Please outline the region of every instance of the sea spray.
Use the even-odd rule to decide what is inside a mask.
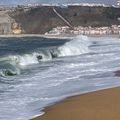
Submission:
[[[6,77],[10,76],[19,75],[20,73],[20,68],[14,64],[9,63],[5,62],[1,64],[0,65],[0,76],[2,77]]]
[[[60,52],[58,56],[60,57],[61,56],[73,56],[82,54],[87,53],[90,51],[88,47],[88,45],[89,47],[91,43],[89,42],[91,41],[89,41],[87,36],[80,35],[76,37],[71,41],[66,43],[62,46],[57,49],[60,51]]]

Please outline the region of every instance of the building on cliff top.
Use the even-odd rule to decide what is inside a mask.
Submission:
[[[120,8],[120,1],[117,1],[117,6],[119,6]]]
[[[116,5],[113,5],[113,7],[120,8],[120,0],[118,1],[117,1]]]

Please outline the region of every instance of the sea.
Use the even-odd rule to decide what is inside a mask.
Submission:
[[[51,105],[68,97],[71,96],[82,94],[90,92],[113,87],[120,86],[120,78],[117,76],[115,76],[115,71],[120,70],[120,38],[111,36],[95,37],[91,37],[80,35],[75,37],[61,38],[54,38],[32,37],[8,37],[0,38],[0,120],[28,120],[37,116],[45,114],[43,111],[44,107]]]

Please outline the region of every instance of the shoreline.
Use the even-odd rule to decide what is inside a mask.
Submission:
[[[119,104],[120,98],[120,94],[119,96],[120,91],[120,87],[114,87],[116,88],[111,88],[97,91],[83,94],[71,97],[66,98],[66,99],[61,101],[61,102],[56,103],[53,105],[47,107],[42,111],[46,113],[41,116],[34,118],[30,119],[33,120],[102,120],[119,120],[120,118],[120,113],[119,115],[120,107],[120,102]]]
[[[9,35],[0,35],[0,38],[11,38],[15,37],[19,38],[24,37],[38,37],[51,38],[61,38],[62,39],[74,37],[81,35],[83,34],[74,35],[72,34],[56,35],[51,35],[37,34],[20,34],[16,35],[12,34],[7,34]],[[115,37],[120,38],[120,35],[118,34],[114,35],[116,34],[111,34],[109,35],[86,35],[84,36],[93,37],[109,37],[107,36],[111,37]]]

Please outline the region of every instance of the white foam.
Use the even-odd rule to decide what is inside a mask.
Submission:
[[[11,55],[7,57],[0,59],[0,60],[5,61],[10,61],[10,63],[22,66],[24,66],[32,64],[37,64],[41,61],[47,61],[52,59],[52,56],[58,57],[65,56],[73,56],[82,54],[87,53],[90,51],[88,47],[91,44],[87,37],[88,36],[83,36],[81,35],[74,38],[74,39],[66,43],[62,46],[59,47],[59,48],[51,50],[47,49],[49,50],[35,52],[27,54],[19,55]]]
[[[19,65],[23,66],[32,64],[36,64],[39,63],[35,54],[26,54],[22,56],[18,56],[19,60]]]
[[[119,63],[120,58],[118,46],[120,46],[119,40],[115,40],[115,45],[110,46],[108,45],[104,45],[104,41],[110,40],[105,38],[101,43],[101,39],[97,43],[95,39],[91,47],[90,45],[90,49],[94,50],[95,54],[91,54],[81,55],[82,53],[90,52],[89,47],[90,43],[87,37],[83,36],[78,36],[78,37],[60,47],[58,52],[56,49],[58,56],[60,53],[64,56],[72,56],[68,58],[62,58],[56,59],[52,62],[48,62],[47,65],[51,67],[46,67],[46,64],[39,64],[38,67],[32,69],[24,74],[17,76],[12,80],[17,84],[10,84],[12,89],[7,89],[10,92],[3,93],[4,97],[1,94],[0,108],[1,118],[13,120],[26,120],[36,115],[41,114],[40,110],[42,111],[43,108],[54,103],[61,99],[61,96],[70,96],[74,95],[102,89],[111,87],[116,86],[120,86],[120,82],[119,77],[115,77],[113,72],[119,69],[120,64]],[[14,59],[10,61],[16,61],[16,64],[24,65],[34,63],[40,62],[33,57],[38,55],[45,56],[46,61],[49,57],[49,51],[45,52],[40,52],[36,52],[25,55],[15,56],[10,56]],[[110,47],[116,49],[117,51],[108,50]],[[6,87],[2,86],[2,90],[6,90]],[[107,49],[109,53],[103,53]],[[108,41],[109,45],[113,41]],[[75,57],[72,55],[80,55]],[[29,60],[32,61],[33,62],[29,62]],[[40,69],[42,67],[45,69]],[[16,104],[20,102],[20,104]],[[23,57],[23,59],[20,58]]]
[[[76,37],[71,41],[66,43],[62,46],[57,49],[60,51],[59,57],[60,56],[73,56],[82,54],[87,53],[90,51],[88,47],[91,43],[89,42],[91,41],[89,41],[87,36],[86,36],[81,35]]]
[[[7,61],[10,62],[10,63],[15,65],[26,66],[32,64],[38,64],[40,60],[41,61],[45,61],[53,59],[51,58],[51,54],[50,56],[49,53],[47,55],[42,53],[33,52],[33,53],[21,55],[11,55],[5,58],[0,59],[3,61]],[[36,57],[41,56],[41,59],[40,59]]]

